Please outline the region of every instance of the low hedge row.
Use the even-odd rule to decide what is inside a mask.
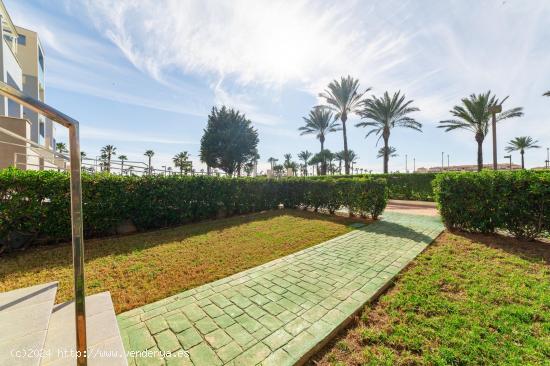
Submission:
[[[384,209],[387,199],[385,181],[380,179],[359,179],[336,181],[311,181],[300,178],[281,180],[271,180],[259,178],[240,178],[236,179],[204,176],[165,176],[125,177],[107,174],[84,175],[82,176],[84,233],[87,238],[113,234],[122,222],[130,220],[138,230],[145,230],[179,225],[190,222],[223,216],[273,209],[282,203],[287,207],[309,207],[326,209],[332,212],[341,205],[346,205],[359,214],[377,217]],[[0,170],[0,248],[25,246],[30,242],[57,242],[71,239],[69,179],[68,174],[49,171],[23,171],[15,169]]]
[[[432,182],[437,175],[434,173],[416,173],[412,174],[398,173],[394,173],[390,174],[372,174],[350,175],[334,175],[309,177],[309,179],[319,180],[328,179],[347,179],[352,178],[354,179],[367,177],[368,178],[381,178],[386,179],[387,183],[388,193],[390,199],[407,200],[434,201],[434,194],[432,186]]]
[[[547,235],[550,230],[550,172],[523,171],[507,172],[484,171],[479,173],[449,173],[439,174],[434,181],[434,190],[441,215],[447,228],[473,232],[489,233],[499,230],[506,230],[518,238],[530,240],[540,236]]]

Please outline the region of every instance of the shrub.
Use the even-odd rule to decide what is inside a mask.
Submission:
[[[394,173],[390,174],[373,174],[351,175],[335,175],[307,177],[310,179],[316,180],[333,179],[381,178],[386,179],[387,183],[388,195],[390,199],[433,201],[434,199],[434,194],[432,186],[432,182],[437,174],[433,173],[416,173],[412,174],[398,173]]]
[[[445,225],[449,228],[473,232],[490,233],[496,230],[506,230],[518,238],[531,240],[550,231],[550,172],[520,171],[512,172],[485,171],[478,173],[447,173],[438,175],[434,181],[434,190],[439,208]]]
[[[375,218],[384,210],[387,198],[385,179],[323,180],[316,181],[300,178],[273,180],[262,178],[229,178],[205,176],[163,176],[123,177],[106,173],[93,175],[82,174],[84,235],[88,238],[114,234],[119,224],[130,219],[139,230],[145,230],[173,226],[195,221],[276,208],[281,203],[290,208],[307,206],[316,209],[326,209],[332,213],[342,205],[348,206],[361,215],[370,215]],[[31,243],[46,243],[70,240],[71,236],[69,174],[50,171],[23,171],[11,168],[0,171],[0,244],[0,252],[7,247],[23,247]]]

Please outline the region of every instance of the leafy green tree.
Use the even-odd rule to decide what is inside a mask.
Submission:
[[[235,173],[240,174],[241,169],[244,164],[254,159],[257,154],[257,147],[259,140],[257,130],[253,128],[250,120],[243,114],[233,109],[223,106],[219,109],[215,106],[208,117],[208,123],[201,140],[200,159],[209,166],[222,169],[227,174],[231,176]]]
[[[359,91],[359,80],[355,79],[348,75],[347,77],[341,77],[340,81],[334,80],[330,83],[325,91],[319,94],[319,96],[325,99],[325,102],[328,108],[335,112],[335,118],[341,120],[343,134],[345,157],[347,157],[348,146],[347,139],[346,122],[350,114],[359,112],[360,106],[362,102],[363,95],[371,89],[369,88],[362,92]],[[345,159],[345,170],[346,174],[349,174],[350,164],[349,160]]]
[[[317,106],[310,111],[308,117],[303,117],[305,125],[299,128],[301,135],[311,134],[315,134],[321,145],[321,153],[324,149],[324,143],[326,138],[326,134],[340,130],[339,129],[339,124],[334,119],[333,113],[326,107]],[[321,162],[322,166],[321,168],[322,174],[326,174],[326,162]]]
[[[173,163],[174,163],[175,167],[179,168],[180,172],[180,175],[183,175],[184,171],[186,174],[191,168],[191,163],[189,160],[189,156],[187,151],[183,151],[175,155],[172,159]]]
[[[116,156],[116,152],[117,148],[112,145],[105,145],[101,150],[101,157],[103,161],[104,159],[103,168],[108,172],[110,172],[111,165],[111,161],[113,156]]]
[[[539,148],[541,147],[537,145],[538,141],[533,139],[528,136],[523,136],[521,137],[517,137],[509,141],[508,146],[504,149],[510,153],[514,151],[519,151],[521,155],[521,163],[522,169],[525,169],[524,156],[525,150],[530,149]]]
[[[153,150],[145,150],[147,151],[143,154],[148,158],[148,174],[152,174],[152,163],[151,165],[152,158],[155,154]]]
[[[455,119],[440,121],[439,128],[444,128],[446,132],[458,129],[463,129],[473,132],[478,146],[477,151],[477,159],[478,171],[481,171],[483,167],[483,154],[482,147],[484,139],[488,133],[491,117],[490,108],[494,106],[501,105],[506,101],[507,97],[500,101],[489,91],[483,94],[472,94],[467,98],[463,98],[460,105],[455,105],[450,112]],[[496,117],[497,122],[511,118],[523,116],[523,107],[516,107],[498,114]]]
[[[121,167],[120,174],[123,175],[124,169],[124,161],[128,160],[127,156],[125,155],[119,155],[118,158],[121,162]]]
[[[55,149],[58,153],[63,154],[67,154],[68,152],[68,150],[66,144],[62,142],[57,142],[59,143],[56,143]]]
[[[282,165],[275,165],[274,168],[274,174],[279,177],[283,175],[284,173],[284,166]]]
[[[383,138],[384,146],[384,151],[388,151],[390,134],[392,129],[396,127],[400,127],[409,128],[421,132],[422,124],[407,115],[420,110],[416,107],[411,106],[412,100],[405,101],[405,94],[401,95],[400,91],[394,93],[391,98],[386,90],[381,98],[374,96],[365,100],[363,104],[363,108],[359,113],[361,117],[364,121],[355,125],[359,127],[371,128],[365,137],[374,134],[378,136],[378,141]],[[384,156],[383,169],[384,173],[388,173],[389,154]]]
[[[378,151],[377,158],[381,158],[386,156],[391,157],[396,157],[399,155],[395,152],[397,151],[395,147],[392,147],[390,146],[386,149],[385,147],[381,147]]]
[[[299,159],[304,162],[303,166],[304,168],[303,172],[306,177],[308,175],[307,168],[310,157],[311,159],[312,153],[307,150],[306,150],[299,152],[298,157]]]

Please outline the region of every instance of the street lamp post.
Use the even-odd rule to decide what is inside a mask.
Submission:
[[[489,111],[492,115],[492,128],[493,150],[493,169],[497,171],[497,147],[496,126],[496,113],[498,113],[502,112],[502,106],[500,105],[494,105],[489,107]]]
[[[512,158],[511,154],[509,155],[504,156],[505,160],[506,158],[509,159],[509,169],[512,170]]]
[[[441,155],[441,172],[445,171],[444,170],[444,152],[442,152]]]

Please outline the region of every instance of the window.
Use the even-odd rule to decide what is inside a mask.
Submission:
[[[39,60],[40,68],[42,71],[43,73],[44,69],[44,57],[42,51],[42,49],[40,48],[38,49],[39,53]]]
[[[26,36],[21,34],[19,36],[18,34],[18,39],[17,41],[19,45],[21,45],[25,46],[26,44]]]
[[[44,144],[45,140],[45,123],[41,121],[39,123],[39,144],[42,145]]]

